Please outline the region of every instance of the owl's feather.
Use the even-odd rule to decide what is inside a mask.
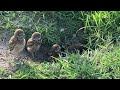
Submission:
[[[9,41],[9,47],[10,51],[12,51],[17,43],[17,40],[13,37],[15,36],[12,36]]]

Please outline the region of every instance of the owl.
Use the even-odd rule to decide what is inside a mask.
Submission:
[[[56,44],[54,44],[51,48],[48,53],[49,58],[47,59],[52,60],[51,56],[58,58],[60,53],[61,53],[61,49],[60,45]]]
[[[13,36],[11,37],[8,44],[10,52],[15,55],[18,55],[22,50],[23,52],[23,50],[25,47],[26,42],[24,37],[25,35],[23,30],[21,29],[16,29]]]
[[[36,52],[40,49],[42,41],[41,38],[41,33],[37,32],[34,32],[31,37],[27,42],[27,51],[30,52],[33,58],[36,58]]]

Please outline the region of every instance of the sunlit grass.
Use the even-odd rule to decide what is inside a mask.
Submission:
[[[85,51],[81,56],[79,53],[75,54],[72,54],[68,53],[66,57],[56,58],[57,63],[53,62],[54,63],[46,62],[39,64],[41,63],[35,63],[30,61],[23,64],[21,68],[13,74],[11,78],[22,79],[116,79],[120,78],[120,58],[120,51],[119,46],[112,48],[114,47],[112,47],[108,49],[103,48],[96,50],[98,49],[91,51]]]
[[[0,72],[0,77],[2,78],[6,78],[27,79],[56,79],[54,78],[61,79],[93,79],[109,79],[113,78],[115,79],[120,78],[120,51],[119,47],[120,29],[119,17],[120,13],[119,11],[40,11],[1,11],[0,14],[0,20],[1,18],[0,26],[0,30],[9,30],[11,31],[10,35],[14,32],[15,28],[21,28],[25,31],[26,39],[30,38],[31,34],[36,31],[41,32],[42,34],[42,45],[50,46],[55,43],[61,44],[63,45],[70,44],[74,42],[80,42],[85,44],[88,49],[81,56],[79,53],[75,54],[66,53],[66,57],[55,58],[56,62],[58,63],[52,62],[54,63],[47,62],[39,63],[35,63],[30,61],[25,63],[21,65],[21,68],[14,73],[10,74],[6,73],[4,74],[2,73],[7,71],[1,69]],[[62,32],[59,30],[64,29]]]

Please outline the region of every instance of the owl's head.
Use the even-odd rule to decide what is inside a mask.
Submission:
[[[56,44],[54,44],[51,48],[49,52],[48,53],[49,56],[58,56],[61,51],[61,49],[60,45]]]
[[[23,39],[25,35],[23,30],[21,29],[16,29],[14,33],[14,36],[19,40],[23,40]]]
[[[56,44],[55,44],[51,47],[55,49],[54,50],[57,54],[61,49],[60,45]]]
[[[33,33],[31,38],[33,39],[31,40],[35,40],[40,41],[41,39],[41,33],[37,32],[35,32]]]

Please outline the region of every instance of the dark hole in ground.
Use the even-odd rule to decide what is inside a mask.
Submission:
[[[49,62],[53,59],[49,60],[50,56],[48,56],[48,53],[52,46],[46,46],[42,45],[39,50],[39,51],[36,52],[36,58],[34,59],[30,53],[26,50],[26,51],[28,55],[28,58],[29,56],[31,60],[35,62],[44,62],[45,61]],[[61,53],[62,51],[61,56],[64,57],[67,55],[65,54],[67,49],[69,49],[67,50],[71,53],[76,53],[76,49],[77,50],[81,51],[78,53],[82,54],[83,50],[87,50],[87,48],[83,46],[78,45],[80,44],[76,44],[74,45],[70,45],[68,48],[65,48],[61,46]]]
[[[31,59],[33,59],[31,60],[35,62],[39,62],[50,61],[48,59],[49,55],[48,57],[48,51],[49,51],[51,47],[43,46],[41,46],[39,50],[39,51],[36,52],[36,58],[34,59],[30,53],[26,50],[27,53],[30,58]]]

